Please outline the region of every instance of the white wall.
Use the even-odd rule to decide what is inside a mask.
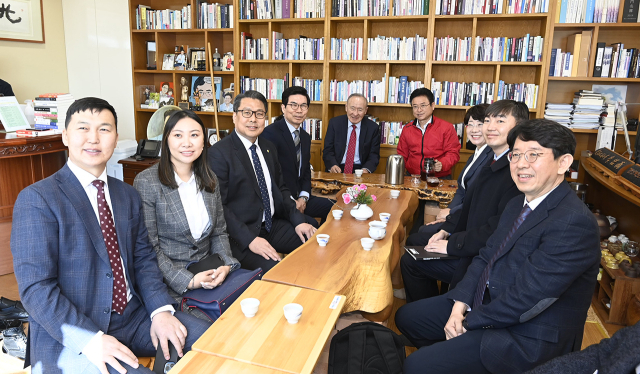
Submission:
[[[69,92],[77,98],[92,96],[103,98],[115,107],[118,117],[118,131],[121,139],[135,139],[135,132],[133,86],[131,63],[129,17],[127,0],[62,0],[62,4],[69,85]]]

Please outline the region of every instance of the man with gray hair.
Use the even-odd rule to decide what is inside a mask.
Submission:
[[[330,120],[325,139],[325,143],[323,151],[323,159],[327,172],[351,174],[358,169],[362,169],[364,173],[371,173],[375,171],[378,165],[380,157],[380,131],[377,124],[365,117],[368,107],[366,96],[358,93],[350,94],[345,107],[347,114],[336,117]]]

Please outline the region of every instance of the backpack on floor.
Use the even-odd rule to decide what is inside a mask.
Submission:
[[[350,325],[337,333],[332,339],[330,345],[328,368],[328,374],[402,374],[405,356],[405,347],[399,335],[388,328],[374,322],[363,322]]]

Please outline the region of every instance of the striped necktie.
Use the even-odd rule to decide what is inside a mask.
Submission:
[[[298,167],[298,172],[299,174],[301,155],[300,136],[299,129],[295,129],[293,133],[294,135],[294,142],[296,153],[296,158],[297,162],[296,164]]]
[[[270,232],[272,225],[272,217],[270,203],[270,198],[263,171],[256,149],[257,148],[254,143],[250,148],[252,156],[252,159],[258,182],[264,209],[264,218],[265,228],[267,232]]]

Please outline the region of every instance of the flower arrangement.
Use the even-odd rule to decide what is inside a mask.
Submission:
[[[367,195],[366,193],[367,187],[364,183],[359,185],[355,185],[347,188],[346,193],[343,193],[342,196],[344,203],[347,204],[351,203],[353,201],[357,204],[364,204],[368,205],[377,200],[376,195]]]

